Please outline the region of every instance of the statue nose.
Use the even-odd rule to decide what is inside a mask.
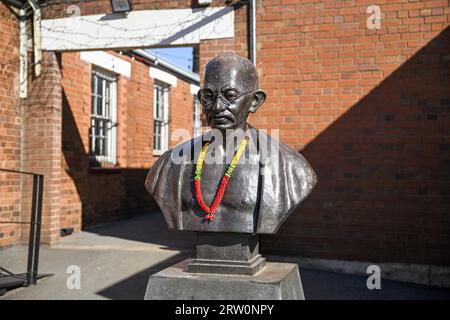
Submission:
[[[225,106],[220,97],[216,97],[215,101],[214,102],[212,107],[212,111],[215,113],[219,113],[224,110],[225,110]]]

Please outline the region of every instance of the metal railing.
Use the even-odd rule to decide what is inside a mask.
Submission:
[[[33,182],[32,197],[30,222],[16,221],[0,221],[0,224],[29,224],[30,226],[28,250],[27,271],[24,281],[24,286],[36,285],[38,276],[39,253],[42,215],[43,190],[44,186],[44,176],[40,174],[16,170],[0,168],[0,172],[6,172],[33,176]],[[0,269],[13,277],[19,278],[19,276],[5,269],[0,267]]]

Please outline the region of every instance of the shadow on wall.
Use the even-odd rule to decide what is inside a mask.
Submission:
[[[419,263],[439,265],[450,265],[450,170],[450,28],[447,28],[388,77],[301,151],[309,161],[318,175],[319,183],[311,195],[280,229],[277,235],[264,237],[263,248],[266,252],[293,253],[303,256],[352,260]]]
[[[156,204],[146,190],[144,183],[149,168],[138,169],[132,168],[95,169],[90,167],[90,157],[85,151],[84,145],[72,111],[73,106],[70,105],[63,89],[62,144],[64,171],[61,186],[61,220],[61,228],[79,224],[80,210],[82,215],[82,228],[87,226],[111,221],[115,219],[151,212],[159,209]],[[89,131],[83,134],[89,135]]]

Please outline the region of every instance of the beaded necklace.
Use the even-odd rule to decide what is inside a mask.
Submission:
[[[202,210],[207,214],[205,219],[210,221],[214,220],[215,212],[221,201],[227,187],[228,182],[238,162],[248,143],[248,136],[246,136],[241,142],[237,150],[222,179],[213,201],[209,208],[204,201],[201,190],[201,179],[202,169],[204,161],[209,144],[209,142],[206,142],[201,151],[198,157],[195,174],[194,180],[195,194],[198,202]]]

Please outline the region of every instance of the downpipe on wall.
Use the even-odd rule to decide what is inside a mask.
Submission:
[[[34,68],[35,76],[38,77],[41,75],[42,48],[41,35],[41,11],[35,0],[27,0],[33,10],[34,14],[33,15],[33,33],[34,55]]]
[[[26,14],[26,8],[19,8],[19,27],[20,31],[19,48],[19,58],[20,62],[19,67],[19,97],[23,99],[27,98],[27,74],[28,70],[27,65],[27,34],[26,19],[27,21]]]
[[[253,63],[256,67],[256,0],[248,0],[248,32],[249,54],[249,58]]]
[[[18,12],[19,18],[19,97],[24,100],[28,95],[28,45],[27,22],[28,14],[30,7],[33,11],[33,30],[34,66],[34,73],[36,77],[40,77],[42,70],[41,63],[42,59],[41,24],[42,17],[40,8],[35,0],[28,0],[23,2],[15,0],[2,0],[6,3],[11,6],[14,11]]]

